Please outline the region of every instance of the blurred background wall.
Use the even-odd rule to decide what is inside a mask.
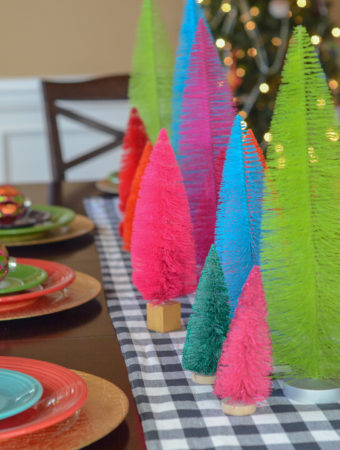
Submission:
[[[2,0],[0,12],[0,77],[26,77],[52,75],[107,73],[125,73],[129,71],[137,22],[142,0]],[[159,1],[165,22],[174,45],[179,27],[184,0]]]

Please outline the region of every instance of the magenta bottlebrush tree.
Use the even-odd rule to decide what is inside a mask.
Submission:
[[[218,365],[214,390],[215,394],[220,398],[227,398],[230,404],[255,404],[264,400],[270,395],[271,389],[272,355],[269,328],[266,321],[267,311],[264,290],[259,266],[254,266],[251,271],[241,293],[235,315],[231,323],[231,327],[222,347],[222,353]]]
[[[210,33],[202,17],[198,23],[190,55],[182,101],[181,112],[181,121],[179,127],[178,153],[177,157],[181,168],[188,197],[193,225],[197,264],[200,273],[210,248],[214,241],[214,230],[216,218],[216,208],[224,161],[229,137],[236,111],[234,106],[232,93],[227,83],[225,70],[222,65]]]
[[[131,248],[131,257],[133,272],[133,282],[142,294],[143,298],[159,305],[169,299],[194,292],[197,285],[196,263],[191,221],[188,202],[182,176],[173,150],[170,144],[166,129],[161,129],[142,179],[134,217]]]

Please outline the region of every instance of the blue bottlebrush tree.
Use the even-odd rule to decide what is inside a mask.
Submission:
[[[263,174],[264,170],[260,155],[250,134],[246,132],[242,117],[238,115],[235,119],[229,141],[223,172],[217,210],[217,216],[215,234],[215,241],[217,250],[222,266],[228,290],[233,315],[243,286],[253,265],[259,265],[259,251]]]
[[[227,287],[225,283],[223,271],[214,245],[212,245],[204,265],[194,301],[193,310],[189,321],[183,353],[182,365],[186,370],[190,370],[199,374],[207,375],[211,375],[215,373],[218,361],[220,357],[223,343],[229,328],[230,318],[230,311]]]
[[[171,143],[175,153],[177,153],[178,147],[179,130],[183,93],[189,64],[191,48],[193,42],[199,19],[204,17],[203,11],[198,3],[194,0],[186,0],[183,13],[177,48],[175,65],[173,82],[172,99],[171,137]]]

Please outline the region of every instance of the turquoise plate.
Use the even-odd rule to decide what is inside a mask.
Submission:
[[[40,383],[35,378],[20,372],[4,369],[0,369],[0,420],[17,414],[31,407],[39,400],[43,393],[43,389]]]
[[[4,279],[0,283],[0,295],[5,294],[12,292],[17,292],[29,289],[41,284],[47,279],[48,275],[46,271],[38,267],[28,265],[20,264],[10,261],[9,264],[9,269],[8,273]]]

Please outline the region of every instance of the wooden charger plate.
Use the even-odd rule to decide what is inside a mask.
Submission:
[[[84,235],[93,231],[95,226],[92,220],[85,216],[77,214],[72,222],[67,226],[54,229],[44,234],[39,238],[33,238],[28,239],[27,236],[24,240],[20,240],[20,238],[14,237],[5,237],[2,239],[2,243],[9,247],[14,247],[36,245],[58,242],[67,240],[75,238]]]
[[[104,179],[96,182],[96,188],[101,192],[109,194],[118,194],[119,192],[119,185],[112,182],[108,179]]]
[[[75,281],[63,290],[23,302],[17,302],[0,305],[0,321],[20,319],[45,315],[63,311],[83,304],[91,300],[97,296],[101,290],[101,286],[100,282],[91,276],[80,272],[76,272]]]
[[[86,381],[88,389],[88,397],[83,407],[71,417],[62,422],[39,431],[1,442],[0,446],[2,450],[34,449],[35,450],[74,450],[82,448],[102,438],[116,428],[125,418],[129,407],[127,398],[122,390],[110,382],[97,376],[79,371],[74,371]]]

